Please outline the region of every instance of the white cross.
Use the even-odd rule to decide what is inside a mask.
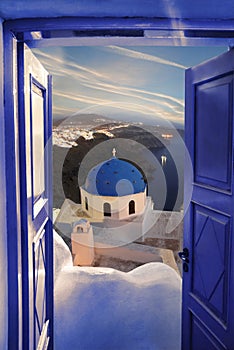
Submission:
[[[116,150],[117,149],[113,148],[112,153],[113,157],[117,156],[116,155]]]

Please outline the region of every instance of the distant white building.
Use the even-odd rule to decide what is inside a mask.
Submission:
[[[116,152],[113,148],[113,157],[92,168],[89,172],[84,186],[80,187],[82,208],[87,215],[93,219],[103,219],[107,218],[121,220],[140,215],[144,212],[146,203],[146,182],[142,173],[131,163],[125,160],[119,159],[115,156]]]

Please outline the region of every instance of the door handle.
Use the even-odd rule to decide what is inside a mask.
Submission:
[[[189,263],[189,252],[188,248],[184,248],[183,251],[179,252],[178,254],[181,260],[186,263]]]

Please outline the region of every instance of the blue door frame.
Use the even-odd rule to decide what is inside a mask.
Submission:
[[[17,51],[18,80],[18,106],[14,106],[13,83],[13,40],[12,32],[5,29],[4,34],[4,81],[5,117],[6,160],[6,177],[8,186],[6,188],[7,200],[6,207],[7,213],[8,281],[8,349],[16,350],[21,347],[20,340],[22,336],[22,349],[31,349],[29,343],[29,287],[28,264],[28,208],[33,203],[28,203],[27,196],[26,161],[25,137],[24,82],[24,58],[23,43],[18,42]],[[47,267],[45,277],[47,289],[46,290],[46,313],[45,317],[51,321],[49,331],[50,340],[49,349],[53,349],[53,241],[52,232],[53,228],[52,219],[52,171],[46,167],[45,181],[46,185],[46,195],[49,204],[46,209],[46,213],[49,219],[45,227],[45,251],[42,252]],[[52,165],[52,144],[51,140],[52,132],[52,121],[51,76],[47,84],[48,92],[48,97],[44,106],[46,108],[44,115],[49,116],[44,121],[44,137],[45,143],[48,153],[45,160],[46,164]],[[19,227],[19,215],[17,205],[17,193],[16,146],[15,142],[17,133],[19,133],[19,171],[20,181],[19,185],[20,201],[20,230]],[[22,270],[22,315],[19,314],[19,293],[18,274]],[[19,123],[16,123],[14,112],[17,109]],[[22,335],[19,334],[19,324],[22,323]],[[19,268],[19,257],[20,256],[21,265]],[[36,307],[34,310],[36,318]],[[34,339],[36,332],[34,329]]]
[[[7,30],[4,35],[4,97],[5,101],[4,112],[6,117],[5,120],[5,140],[7,140],[5,162],[6,160],[6,183],[11,185],[6,187],[6,195],[7,201],[6,205],[7,219],[7,232],[12,234],[7,234],[7,244],[8,268],[7,266],[8,274],[8,349],[12,350],[14,349],[18,349],[19,338],[19,334],[18,330],[19,326],[19,317],[18,310],[19,306],[18,295],[19,290],[18,285],[18,232],[17,211],[16,180],[16,174],[15,139],[14,107],[13,90],[13,41],[12,34]]]
[[[71,46],[104,45],[119,44],[125,46],[130,45],[185,46],[225,46],[229,47],[234,46],[233,30],[234,26],[234,20],[201,20],[181,19],[159,18],[130,18],[114,17],[110,18],[104,17],[63,17],[61,18],[40,18],[9,20],[5,22],[5,30],[13,33],[18,40],[23,41],[31,48],[51,46]],[[34,33],[36,34],[41,33],[41,37],[35,37]]]
[[[6,152],[6,177],[8,185],[6,189],[7,197],[6,207],[7,211],[8,253],[8,349],[17,350],[19,345],[19,316],[17,311],[19,306],[18,297],[18,241],[17,232],[18,228],[17,213],[15,138],[13,83],[13,35],[20,42],[26,42],[29,47],[80,45],[103,45],[107,44],[138,45],[165,45],[169,46],[178,45],[196,46],[201,45],[221,45],[234,46],[234,38],[218,34],[233,30],[234,20],[222,21],[204,21],[178,20],[147,18],[52,18],[36,19],[5,21],[4,26],[4,83]],[[53,294],[53,261],[52,242],[49,241],[46,253],[50,269],[46,277],[49,285],[51,294]],[[23,195],[26,187],[26,180],[21,177],[21,196],[22,200],[21,207],[24,212],[26,203]],[[23,321],[24,332],[26,332],[25,341],[27,343],[29,319],[26,312]],[[197,35],[196,30],[204,33],[209,30],[216,30],[217,37]],[[111,31],[116,28],[121,30],[124,36],[124,30],[127,37],[117,39]],[[185,34],[183,42],[173,36],[173,32],[175,28]],[[172,33],[171,37],[166,36],[163,38],[156,34],[158,30],[166,30]],[[34,40],[32,32],[41,32],[48,34],[40,39]],[[53,31],[68,31],[66,35],[59,38],[53,37]],[[24,286],[23,297],[23,304],[28,304],[28,289]],[[78,37],[73,33],[77,30],[87,31],[87,37]],[[24,138],[23,125],[19,124],[21,136],[20,142],[23,146]],[[50,138],[52,126],[51,124],[45,127],[47,133],[46,138]],[[22,255],[28,248],[25,238],[22,242]],[[53,319],[53,305],[49,303],[48,308],[51,319]],[[90,36],[90,31],[97,30],[100,38]],[[24,114],[23,105],[19,100],[19,115]],[[21,167],[25,167],[25,155],[21,153]],[[52,178],[47,174],[48,187],[52,188]],[[22,215],[22,229],[24,229],[26,219]],[[26,258],[23,263],[22,269],[26,270],[27,262]],[[19,64],[23,64],[22,57],[18,56]],[[52,202],[52,194],[50,190],[49,199]],[[23,86],[19,83],[18,88],[22,90]],[[110,34],[109,38],[105,38],[106,33]],[[48,225],[52,228],[51,220]],[[23,238],[27,236],[22,232]],[[52,217],[51,211],[48,216]],[[53,156],[51,151],[49,157]],[[52,211],[52,207],[48,210]]]
[[[18,88],[19,138],[20,172],[21,176],[20,187],[21,232],[21,248],[22,274],[24,274],[22,281],[22,329],[23,327],[22,337],[23,349],[31,349],[30,340],[30,326],[29,321],[30,309],[29,305],[30,301],[29,290],[30,283],[28,270],[30,264],[29,260],[30,256],[29,250],[32,249],[33,269],[33,297],[34,311],[33,309],[34,325],[33,340],[35,349],[38,342],[38,337],[42,332],[43,326],[46,320],[50,320],[49,328],[50,342],[50,348],[52,348],[53,330],[53,268],[52,215],[52,161],[51,157],[52,153],[51,145],[52,127],[52,119],[51,112],[52,108],[51,93],[51,77],[49,76],[45,87],[35,80],[31,73],[28,77],[30,80],[29,86],[30,96],[30,127],[31,169],[31,175],[26,178],[24,174],[27,174],[26,155],[26,151],[25,146],[27,142],[25,128],[25,92],[24,85],[26,70],[25,68],[24,43],[19,42],[17,46],[18,72]],[[45,190],[44,197],[47,201],[36,217],[34,210],[34,205],[38,199],[33,192],[34,186],[33,131],[33,103],[32,98],[33,90],[33,86],[42,93],[43,102],[44,148],[46,149],[44,162],[45,166]],[[39,260],[43,265],[43,269],[45,269],[45,301],[42,302],[42,314],[40,319],[39,315],[40,313],[37,307],[38,295],[38,287],[39,281],[38,276],[39,264]],[[32,223],[38,239],[30,246],[31,242],[28,241],[29,230],[28,215],[32,216]],[[27,192],[27,182],[31,180],[32,194],[29,201]]]

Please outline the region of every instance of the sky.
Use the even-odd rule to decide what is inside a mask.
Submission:
[[[72,116],[77,114],[92,113],[120,120],[132,121],[158,125],[163,125],[164,121],[183,127],[184,121],[184,84],[185,70],[206,60],[227,51],[227,47],[162,47],[154,46],[126,47],[113,46],[53,47],[33,50],[36,55],[47,70],[53,77],[53,118],[56,120]]]

